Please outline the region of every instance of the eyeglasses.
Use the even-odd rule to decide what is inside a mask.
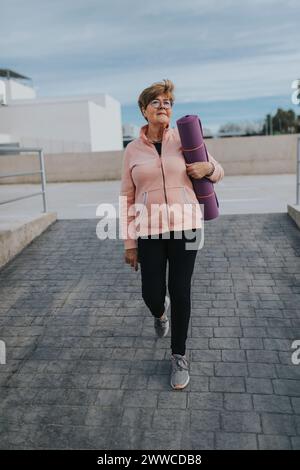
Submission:
[[[164,100],[162,105],[160,101],[161,100],[156,99],[154,100],[152,100],[149,104],[153,107],[157,109],[161,106],[162,106],[167,109],[170,109],[172,106],[172,102],[169,100]]]

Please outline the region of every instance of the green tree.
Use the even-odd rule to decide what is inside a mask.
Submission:
[[[271,124],[273,132],[271,133],[275,134],[279,134],[300,133],[300,115],[297,116],[295,112],[291,109],[287,110],[288,111],[278,108],[275,115],[271,117],[272,121]],[[269,115],[266,115],[265,122],[262,131],[263,134],[270,134],[270,124]]]

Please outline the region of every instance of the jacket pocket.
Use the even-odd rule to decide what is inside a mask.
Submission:
[[[150,234],[151,228],[155,230],[158,228],[164,228],[168,226],[168,211],[166,205],[165,206],[164,189],[162,188],[158,188],[156,189],[152,189],[145,192],[143,194],[142,202],[139,204],[143,204],[140,213],[136,218],[136,226],[140,226],[140,231],[149,231]]]

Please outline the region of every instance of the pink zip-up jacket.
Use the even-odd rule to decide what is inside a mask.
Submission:
[[[123,159],[119,210],[121,237],[124,241],[125,249],[136,248],[138,236],[162,233],[174,230],[185,230],[202,227],[203,216],[193,188],[192,182],[186,171],[185,159],[181,149],[181,144],[178,129],[167,126],[164,130],[162,139],[161,156],[157,152],[155,145],[148,140],[146,133],[148,128],[148,124],[141,127],[139,137],[128,144],[125,149]],[[213,174],[208,178],[214,183],[219,182],[224,176],[223,168],[208,152],[209,160],[216,166]]]

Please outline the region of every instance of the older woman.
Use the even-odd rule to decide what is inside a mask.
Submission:
[[[120,221],[125,248],[125,261],[138,271],[138,262],[141,266],[142,298],[154,317],[154,328],[157,336],[161,338],[167,335],[169,329],[168,308],[171,307],[171,386],[175,389],[183,389],[189,382],[189,368],[186,353],[186,342],[191,310],[191,280],[198,248],[186,249],[187,241],[191,241],[191,234],[196,237],[203,225],[203,217],[190,177],[199,179],[205,177],[216,183],[224,177],[224,169],[209,153],[209,161],[186,164],[182,152],[178,129],[169,127],[174,99],[174,85],[169,79],[153,84],[142,91],[137,102],[147,124],[141,127],[139,137],[128,144],[124,153],[121,187]],[[168,288],[170,299],[166,294],[166,274],[168,260]]]

